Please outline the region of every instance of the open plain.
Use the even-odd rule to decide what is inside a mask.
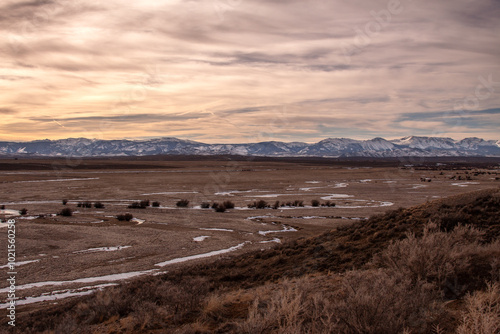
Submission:
[[[27,209],[27,214],[12,216],[16,221],[16,261],[18,306],[31,305],[37,302],[55,302],[59,299],[86,294],[133,277],[158,274],[188,262],[203,261],[270,247],[288,240],[312,236],[396,208],[417,205],[435,199],[471,191],[499,187],[499,161],[460,161],[441,159],[439,163],[429,159],[378,161],[363,160],[341,161],[333,159],[239,159],[234,157],[198,158],[93,159],[76,160],[60,159],[0,160],[0,206],[4,206],[2,221],[17,210]],[[3,256],[0,260],[0,290],[3,296],[7,291],[7,238],[4,234],[0,241]],[[200,207],[202,203],[222,203],[230,200],[235,206],[222,212]],[[158,202],[158,207],[128,208],[132,203],[142,201]],[[249,208],[248,204],[264,201],[270,206],[262,209]],[[131,213],[134,218],[129,221],[118,221],[117,215]],[[59,214],[65,208],[71,209],[72,216],[63,216]],[[190,202],[185,208],[175,204],[184,199]],[[91,209],[78,205],[90,201]],[[102,203],[104,207],[95,208],[96,201]]]

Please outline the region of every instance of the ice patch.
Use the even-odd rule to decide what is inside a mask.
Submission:
[[[240,193],[244,193],[261,192],[269,192],[267,191],[252,189],[253,190],[248,190],[244,191],[236,190],[227,191],[219,192],[214,193],[214,195],[223,196],[234,196],[234,194]]]
[[[152,195],[165,195],[182,194],[195,194],[199,192],[193,191],[179,191],[177,192],[163,192],[151,193],[147,193],[141,194],[145,196]]]
[[[46,286],[58,286],[67,284],[84,283],[91,283],[104,281],[107,282],[118,281],[132,278],[152,273],[157,271],[157,269],[150,269],[152,270],[129,272],[93,277],[82,278],[73,280],[63,281],[49,281],[30,283],[22,285],[17,286],[15,290],[21,290],[41,287]],[[8,292],[10,288],[9,287],[0,289],[0,293],[4,293]]]
[[[253,216],[245,218],[248,220],[262,219],[267,218],[275,218],[275,216],[269,215],[266,215],[262,216]]]
[[[4,210],[0,210],[0,214],[10,216],[20,216],[20,214],[19,210],[3,209]]]
[[[200,237],[195,237],[194,236],[193,241],[197,242],[201,242],[210,237],[211,236],[198,236]]]
[[[277,243],[281,243],[281,240],[279,238],[275,238],[271,240],[262,241],[258,242],[262,244],[275,242]]]
[[[38,262],[41,261],[38,259],[36,260],[31,260],[27,261],[17,262],[14,263],[15,267],[21,266],[26,264]],[[1,266],[0,265],[0,269],[7,268],[9,268],[9,264]]]
[[[44,293],[42,295],[34,297],[28,297],[16,300],[16,305],[24,305],[31,304],[39,302],[57,300],[77,296],[82,296],[91,294],[97,290],[101,290],[106,287],[119,285],[115,283],[109,283],[93,286],[89,286],[76,289],[71,289],[55,291]],[[3,304],[0,304],[0,309],[4,309],[8,307],[11,303],[7,303]]]
[[[294,228],[286,225],[283,225],[283,230],[276,230],[264,231],[260,231],[257,233],[264,236],[271,233],[275,233],[292,232],[296,232],[298,231]]]
[[[146,221],[145,220],[136,218],[133,218],[129,221],[134,222],[136,222],[138,224],[142,224]]]
[[[57,179],[43,180],[39,180],[21,181],[14,181],[10,183],[30,183],[49,182],[58,182],[77,181],[98,180],[100,178],[71,178],[67,179]]]
[[[362,183],[367,183],[373,181],[370,179],[365,179],[363,180],[358,181]]]
[[[305,183],[313,184],[317,184],[321,182],[322,181],[305,181]]]
[[[113,247],[104,247],[92,248],[84,250],[76,251],[72,252],[75,254],[85,253],[104,252],[118,251],[124,249],[132,247],[133,246],[115,246]]]
[[[222,231],[229,232],[233,232],[235,231],[231,229],[215,228],[199,228],[200,230],[213,231]]]
[[[240,244],[229,248],[216,251],[189,256],[185,257],[178,258],[162,262],[155,264],[155,266],[159,266],[162,267],[168,265],[180,263],[196,259],[205,258],[227,253],[235,251],[242,248],[248,241],[245,242]]]
[[[469,185],[481,184],[478,182],[462,182],[460,183],[453,183],[450,185],[462,187],[467,187]]]
[[[353,195],[341,194],[330,194],[330,195],[322,197],[320,198],[323,200],[332,200],[336,198],[336,199],[341,198],[349,198],[354,197]]]

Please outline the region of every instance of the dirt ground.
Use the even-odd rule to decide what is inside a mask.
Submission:
[[[392,209],[417,205],[434,199],[465,192],[500,186],[498,165],[487,167],[455,167],[449,164],[432,163],[423,168],[402,163],[381,167],[376,164],[347,164],[303,162],[214,160],[188,161],[147,161],[94,159],[91,164],[79,160],[64,164],[59,160],[34,160],[12,168],[0,168],[0,203],[8,210],[28,209],[26,215],[16,217],[16,286],[20,304],[41,300],[49,300],[87,293],[108,284],[139,275],[163,272],[174,266],[271,247],[278,242],[313,235]],[[0,229],[0,291],[5,295],[7,284],[7,228],[3,222]],[[201,202],[220,203],[229,200],[235,203],[235,208],[222,213],[200,208]],[[160,208],[128,209],[133,201],[147,200],[160,202]],[[263,199],[271,205],[280,200],[279,209],[249,209],[247,204]],[[102,202],[105,208],[77,208],[78,202]],[[115,218],[117,214],[131,213],[137,220],[122,223]],[[70,218],[57,215],[64,208],[71,208],[73,214]],[[190,200],[188,207],[179,209],[175,203],[181,199]],[[303,201],[304,207],[280,206],[296,200]],[[313,208],[311,200],[319,200],[320,206]],[[321,206],[327,201],[335,203],[335,207]],[[0,220],[5,221],[6,215],[0,214]],[[61,204],[63,199],[69,200],[66,205]]]

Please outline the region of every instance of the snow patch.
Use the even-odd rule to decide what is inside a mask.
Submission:
[[[229,248],[216,251],[189,256],[185,257],[178,258],[162,262],[155,264],[155,266],[163,267],[163,266],[180,263],[196,259],[205,258],[227,253],[235,251],[242,248],[245,244],[249,242],[250,241],[245,242]]]
[[[200,237],[195,237],[194,236],[193,241],[197,242],[201,242],[210,237],[211,236],[198,236]]]
[[[133,246],[115,246],[113,247],[106,247],[90,248],[85,250],[75,251],[72,253],[76,254],[85,253],[104,252],[118,251],[124,249],[132,247]]]

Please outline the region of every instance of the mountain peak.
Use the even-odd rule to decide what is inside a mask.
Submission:
[[[268,156],[285,157],[289,156],[318,157],[360,157],[441,156],[500,156],[500,141],[489,140],[473,137],[457,141],[450,138],[442,137],[407,136],[399,139],[389,140],[379,137],[368,140],[358,140],[347,138],[328,138],[313,144],[297,142],[266,141],[258,143],[238,144],[209,144],[172,137],[167,137],[139,140],[106,140],[79,138],[71,138],[56,140],[41,140],[29,142],[0,142],[0,155],[72,156],[79,157],[120,156],[165,155],[223,155]]]

